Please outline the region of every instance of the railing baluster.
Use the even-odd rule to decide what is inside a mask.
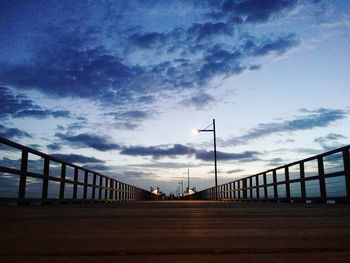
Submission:
[[[43,176],[42,193],[42,200],[43,202],[47,201],[48,196],[48,192],[49,174],[50,161],[49,157],[45,157],[44,160]]]
[[[289,169],[287,165],[284,170],[285,176],[286,192],[286,196],[287,200],[290,200],[291,197],[290,192],[290,184],[289,179],[290,181],[289,176]]]
[[[60,189],[59,200],[62,201],[64,200],[65,181],[66,177],[66,164],[64,163],[62,163],[61,168],[60,186]]]
[[[76,200],[77,198],[78,181],[78,175],[79,171],[77,167],[74,167],[74,178],[73,193],[73,200]]]
[[[346,186],[346,197],[349,201],[350,197],[350,160],[349,149],[345,149],[342,151],[343,155],[344,171]]]
[[[84,183],[83,194],[83,198],[85,202],[87,199],[87,192],[88,176],[88,171],[85,170],[84,173]]]
[[[301,196],[302,200],[306,201],[306,194],[305,177],[304,166],[304,162],[300,162],[299,167],[300,180],[301,190]]]
[[[92,185],[93,183],[92,194],[92,200],[96,201],[95,200],[96,190],[97,185],[96,187],[96,177],[97,177],[95,173],[93,173],[93,181]]]
[[[22,150],[21,159],[20,176],[18,194],[18,201],[19,203],[23,203],[25,201],[26,183],[27,174],[28,162],[28,151],[24,149]]]
[[[318,165],[319,177],[320,195],[321,199],[326,200],[327,198],[326,194],[325,177],[324,170],[323,157],[318,157],[317,159]]]

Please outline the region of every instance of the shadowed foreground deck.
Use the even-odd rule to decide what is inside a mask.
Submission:
[[[15,207],[0,207],[0,262],[15,261],[51,262],[66,261],[103,262],[110,260],[117,262],[228,262],[246,260],[269,262],[273,261],[296,262],[301,260],[305,262],[325,261],[338,262],[350,262],[350,207],[346,205],[300,204],[246,203],[190,201],[174,202],[146,202],[90,205],[78,205]]]

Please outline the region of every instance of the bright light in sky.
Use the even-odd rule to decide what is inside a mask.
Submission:
[[[199,129],[192,129],[192,135],[196,136],[197,135],[199,134]]]
[[[50,1],[1,1],[0,40],[0,135],[50,154],[59,154],[70,161],[148,190],[158,186],[166,193],[175,192],[181,171],[190,167],[193,177],[199,178],[192,183],[200,190],[214,185],[213,136],[192,136],[199,132],[192,127],[203,127],[215,118],[218,156],[218,179],[220,184],[347,144],[350,131],[349,105],[350,89],[350,2],[346,0],[326,1],[299,1],[295,0],[267,1],[257,0],[223,1]]]

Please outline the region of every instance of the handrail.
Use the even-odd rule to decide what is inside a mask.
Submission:
[[[196,193],[198,199],[204,199],[215,200],[215,189],[218,193],[219,199],[223,200],[246,201],[274,201],[278,202],[282,201],[291,202],[310,202],[314,201],[321,202],[345,202],[350,203],[350,158],[349,156],[350,144],[336,149],[284,165],[229,182],[218,186],[218,188],[212,187]],[[329,165],[324,159],[333,155],[338,157],[337,163],[338,171],[329,171]],[[317,167],[312,176],[305,175],[305,165],[312,161],[316,161]],[[291,174],[290,167],[298,168]]]
[[[17,150],[21,151],[20,165],[20,169],[13,169],[12,167],[0,166],[0,201],[8,202],[13,201],[19,204],[34,202],[45,203],[60,202],[77,202],[81,203],[102,202],[112,202],[142,200],[153,200],[159,198],[155,194],[135,186],[124,183],[95,171],[63,160],[17,143],[0,136],[0,145],[6,145]],[[28,153],[44,158],[42,173],[32,172],[28,171]],[[37,190],[36,193],[37,197],[34,198],[28,197],[28,192],[32,190],[30,180],[41,179],[39,186],[42,190],[40,194]],[[50,174],[50,161],[60,164],[60,172],[59,176]],[[14,188],[14,192],[6,193],[6,189],[13,181],[17,182]],[[50,187],[50,183],[59,183],[59,193],[53,191]],[[71,178],[67,180],[67,166],[74,170],[74,174],[71,174]],[[69,197],[67,185],[73,191]],[[78,189],[83,190],[83,196],[79,196]],[[79,174],[84,176],[84,181],[79,180]],[[54,198],[50,196],[56,194]],[[0,152],[4,149],[0,148]],[[79,173],[81,170],[83,174]]]

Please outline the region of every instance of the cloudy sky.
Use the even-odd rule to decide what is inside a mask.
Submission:
[[[122,181],[147,189],[158,186],[166,193],[174,192],[188,168],[193,179],[190,184],[200,190],[214,185],[213,161],[213,137],[210,132],[192,136],[192,128],[206,128],[215,117],[217,127],[219,183],[227,182],[337,147],[348,144],[350,131],[350,1],[330,1],[258,0],[210,1],[38,1],[0,0],[0,135],[4,137],[114,177]]]

